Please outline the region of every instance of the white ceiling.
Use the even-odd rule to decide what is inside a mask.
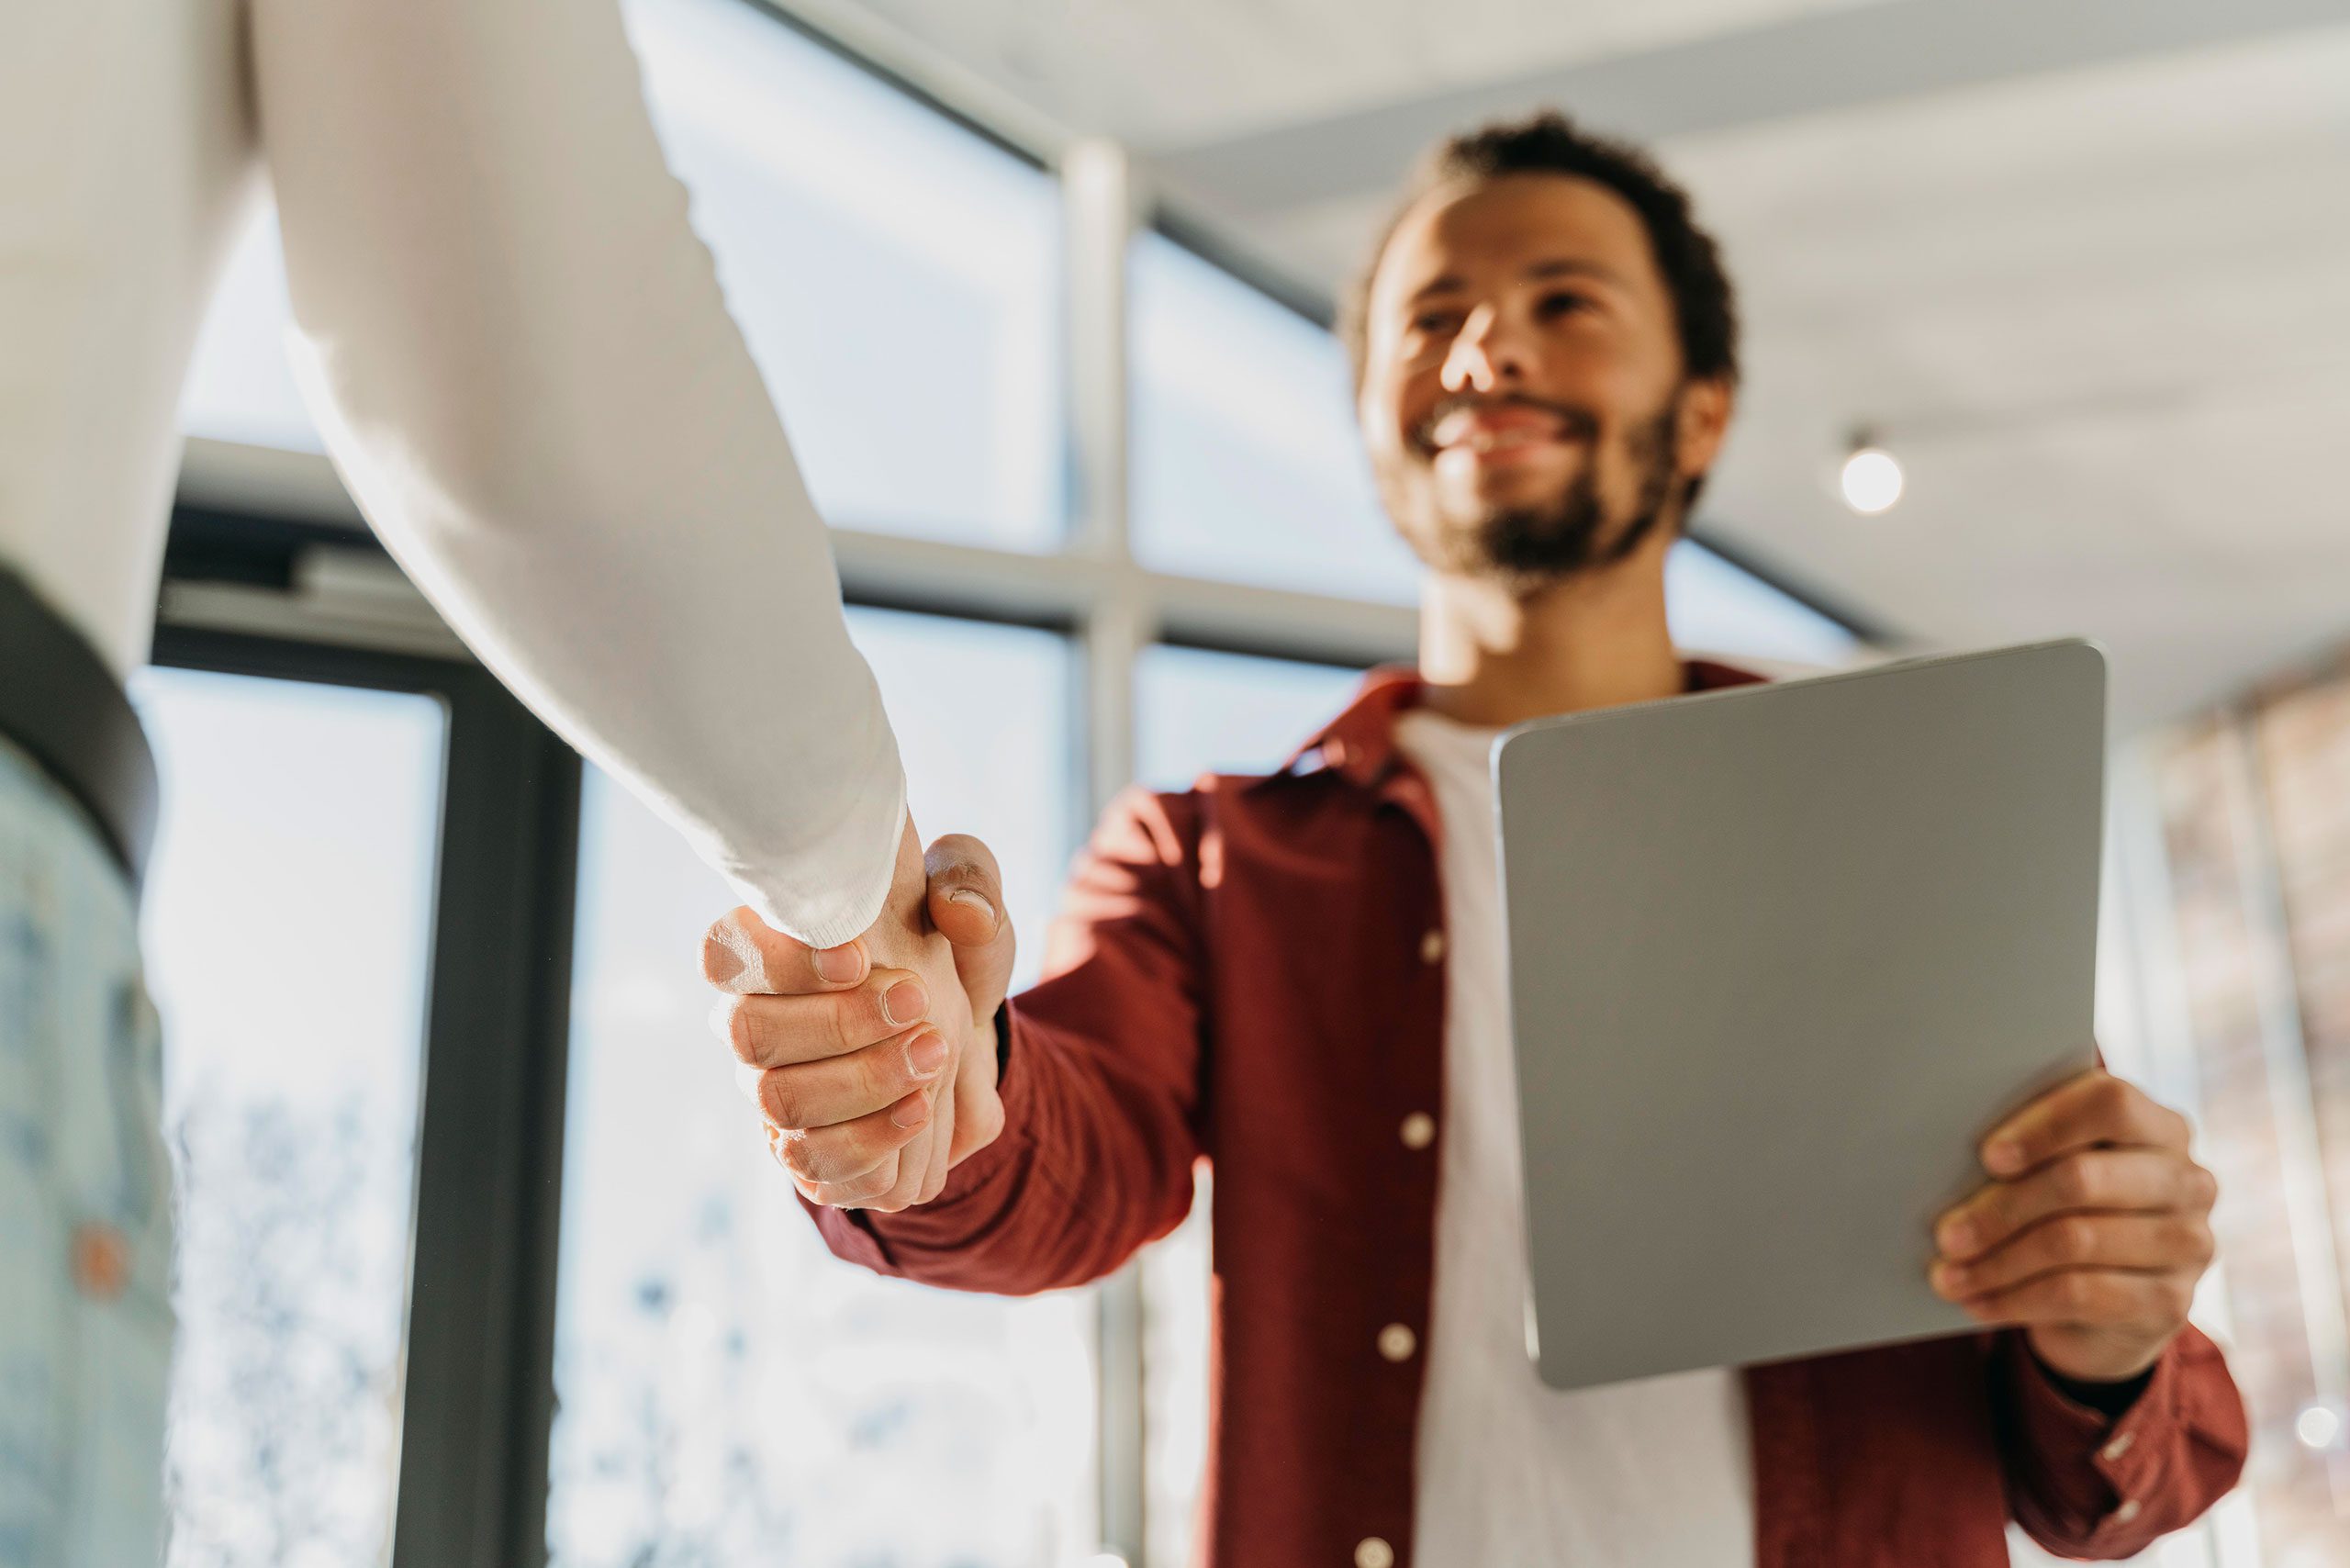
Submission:
[[[1504,78],[1854,5],[1858,0],[1641,0],[1637,4],[1531,4],[1525,0],[852,0],[865,9],[1069,127],[1113,134],[1144,151],[1193,145]]]
[[[1444,126],[1562,96],[1652,138],[1724,241],[1743,296],[1750,371],[1739,428],[1707,506],[1712,532],[1900,633],[1932,644],[1984,644],[2078,632],[2099,636],[2114,655],[2116,716],[2126,729],[2191,710],[2350,635],[2350,502],[2340,473],[2350,433],[2350,0],[1647,0],[1638,6],[1425,0],[811,0],[798,8],[887,41],[893,64],[934,84],[979,84],[1069,133],[1117,136],[1186,207],[1312,288],[1328,288],[1356,262],[1404,149]],[[1854,423],[1874,423],[1909,468],[1909,496],[1885,518],[1858,519],[1831,498],[1826,476]]]

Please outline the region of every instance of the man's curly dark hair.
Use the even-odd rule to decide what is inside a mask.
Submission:
[[[1646,230],[1659,270],[1674,304],[1685,371],[1694,377],[1718,377],[1735,386],[1738,375],[1738,320],[1734,293],[1713,238],[1695,224],[1687,194],[1643,151],[1632,145],[1586,131],[1559,112],[1547,111],[1516,120],[1492,123],[1442,141],[1416,164],[1364,266],[1342,297],[1337,324],[1359,392],[1364,369],[1368,291],[1380,261],[1403,218],[1430,190],[1449,183],[1476,183],[1518,174],[1552,174],[1593,180],[1617,194],[1636,210]]]

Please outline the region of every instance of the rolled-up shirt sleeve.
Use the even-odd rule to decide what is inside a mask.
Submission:
[[[2111,1416],[2069,1398],[2031,1354],[2020,1332],[2004,1332],[1993,1342],[1992,1389],[2014,1518],[2039,1545],[2073,1558],[2110,1559],[2134,1555],[2162,1535],[2188,1524],[2235,1484],[2249,1450],[2244,1408],[2218,1347],[2190,1325],[2170,1344],[2129,1408]]]
[[[297,369],[343,479],[390,552],[481,660],[570,744],[655,807],[769,924],[815,946],[841,943],[872,924],[886,895],[905,808],[900,756],[869,668],[848,639],[830,544],[775,412],[651,129],[636,64],[611,0],[253,0],[252,51],[261,140],[277,197],[295,317]]]

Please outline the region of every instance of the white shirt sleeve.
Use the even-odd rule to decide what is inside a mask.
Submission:
[[[836,945],[871,925],[886,895],[903,818],[905,790],[896,745],[868,667],[848,640],[828,542],[775,413],[652,133],[636,65],[612,0],[253,0],[252,49],[261,141],[274,183],[298,338],[294,353],[333,458],[385,544],[482,661],[565,739],[655,807],[768,923],[814,946]]]

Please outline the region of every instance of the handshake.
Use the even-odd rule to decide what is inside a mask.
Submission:
[[[701,946],[704,977],[723,994],[712,1013],[713,1028],[735,1053],[741,1084],[762,1111],[771,1150],[806,1199],[826,1206],[896,1211],[936,1198],[955,1165],[994,1140],[1002,1128],[994,1019],[1008,989],[1015,936],[1003,910],[999,868],[987,846],[968,835],[943,835],[924,852],[909,819],[882,914],[862,936],[842,946],[815,950],[771,928],[744,906],[711,924]]]

